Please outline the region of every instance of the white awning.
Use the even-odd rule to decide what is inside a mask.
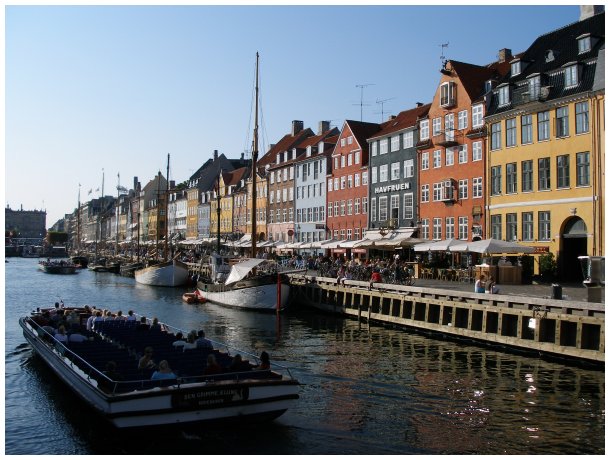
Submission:
[[[231,272],[225,282],[225,286],[245,278],[249,274],[252,269],[263,263],[268,261],[264,259],[251,258],[233,265],[231,268]]]
[[[522,245],[516,242],[510,242],[491,238],[493,239],[481,240],[472,242],[464,241],[449,248],[451,252],[471,252],[489,254],[509,254],[532,253],[535,251],[533,247]]]
[[[348,240],[336,240],[332,239],[326,242],[322,242],[321,247],[323,249],[334,249],[338,248],[341,244],[347,241]]]
[[[464,243],[465,242],[451,238],[450,239],[435,241],[426,241],[415,245],[413,249],[417,252],[438,251],[446,251],[450,248],[457,245]]]

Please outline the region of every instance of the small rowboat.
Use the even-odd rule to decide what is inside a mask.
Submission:
[[[204,297],[200,296],[198,292],[196,291],[194,292],[190,292],[184,293],[182,297],[183,301],[190,304],[197,303],[204,303],[207,301]]]

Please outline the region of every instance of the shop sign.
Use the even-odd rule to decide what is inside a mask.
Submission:
[[[375,194],[391,192],[405,190],[410,190],[411,186],[409,182],[402,182],[404,183],[388,185],[385,186],[375,187],[374,192]]]
[[[535,254],[539,254],[548,253],[549,251],[549,247],[547,246],[534,246],[534,252]]]

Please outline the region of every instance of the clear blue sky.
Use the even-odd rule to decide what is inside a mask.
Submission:
[[[116,195],[117,172],[123,185],[129,187],[137,175],[144,186],[160,170],[165,174],[167,153],[171,154],[170,178],[180,182],[187,179],[217,149],[231,158],[250,148],[255,52],[261,54],[262,153],[291,129],[291,120],[301,120],[316,132],[319,120],[328,120],[340,128],[345,119],[360,119],[360,89],[355,85],[372,84],[364,89],[363,121],[381,122],[381,105],[375,101],[390,99],[383,104],[384,117],[432,100],[440,75],[442,43],[450,43],[444,54],[446,58],[482,65],[495,61],[499,50],[507,47],[515,53],[524,51],[536,37],[579,20],[579,6],[402,6],[180,6],[10,6],[6,7],[5,77],[6,177],[5,204],[14,209],[47,209],[47,228],[76,208],[80,182],[82,202],[100,195],[86,193],[100,187],[105,170],[105,193]]]

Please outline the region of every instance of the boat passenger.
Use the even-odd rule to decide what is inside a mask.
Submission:
[[[494,277],[492,275],[487,282],[485,284],[485,292],[491,294],[495,294],[499,293],[499,288],[496,286]]]
[[[151,380],[175,379],[177,377],[171,369],[167,360],[162,360],[159,364],[159,370],[152,373]]]
[[[236,372],[245,371],[250,370],[250,365],[244,361],[243,360],[240,354],[236,354],[233,359],[231,364],[229,367],[229,371]]]
[[[142,316],[139,323],[136,327],[136,330],[141,331],[139,330],[143,330],[147,331],[150,330],[150,326],[147,324],[147,320],[145,316]]]
[[[65,344],[68,342],[68,336],[67,336],[65,327],[62,324],[58,329],[54,336],[56,340]]]
[[[119,310],[116,315],[114,319],[117,320],[125,320],[125,318],[121,310]]]
[[[198,337],[195,343],[196,343],[197,348],[213,348],[213,346],[210,340],[206,338],[205,337],[205,333],[203,330],[199,330],[198,333]]]
[[[263,351],[260,356],[260,364],[254,369],[258,370],[266,370],[270,369],[270,359],[269,354],[265,351]]]
[[[131,310],[128,311],[127,321],[136,321],[137,319],[137,318],[133,311]]]
[[[108,393],[112,392],[114,388],[113,382],[115,382],[123,380],[123,376],[116,370],[117,366],[115,361],[107,361],[105,370],[103,373],[110,381],[103,379],[99,379],[98,383],[98,387],[104,391]]]
[[[172,344],[172,346],[176,348],[179,347],[183,347],[185,346],[187,342],[183,339],[183,335],[182,332],[178,332],[176,335],[176,339]]]
[[[197,336],[195,331],[191,331],[187,336],[187,340],[186,343],[183,348],[183,352],[189,349],[193,349],[197,348],[196,340]]]
[[[381,273],[380,273],[379,269],[375,268],[372,273],[369,285],[369,291],[372,288],[374,283],[381,283],[382,281]]]
[[[146,347],[144,351],[144,355],[140,358],[138,365],[138,370],[143,370],[156,368],[156,365],[153,359],[152,360],[153,355],[153,351],[152,347]]]
[[[87,341],[88,341],[88,337],[82,334],[77,331],[75,331],[68,335],[68,342],[75,343],[81,343]]]
[[[150,328],[151,331],[161,331],[162,329],[162,328],[159,322],[158,318],[154,317],[151,325]]]
[[[208,375],[219,374],[223,372],[222,368],[221,367],[217,362],[214,354],[210,353],[207,358],[207,363],[206,367],[204,371],[204,375]]]

